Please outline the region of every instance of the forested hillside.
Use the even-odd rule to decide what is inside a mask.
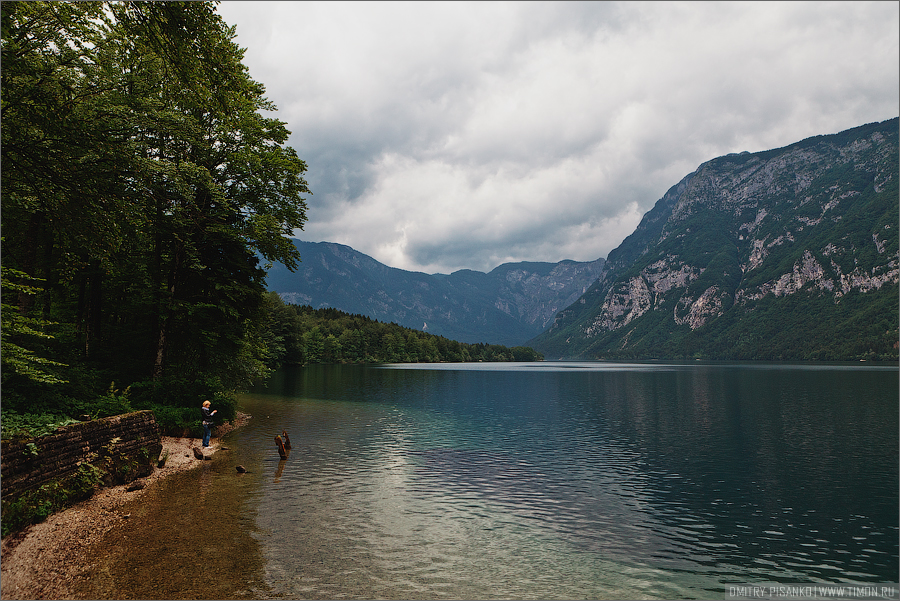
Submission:
[[[383,323],[358,314],[352,315],[334,308],[314,309],[308,305],[285,304],[276,293],[271,293],[266,302],[271,304],[268,347],[272,349],[272,361],[277,364],[286,363],[304,364],[313,363],[450,362],[495,361],[538,361],[544,357],[527,347],[508,347],[481,343],[471,344],[463,343],[390,323]]]
[[[898,360],[898,286],[900,282],[898,118],[831,135],[817,136],[776,150],[728,155],[709,161],[671,188],[643,218],[635,232],[608,256],[603,274],[583,297],[558,315],[550,329],[529,343],[548,356],[604,358],[689,358],[791,360]]]

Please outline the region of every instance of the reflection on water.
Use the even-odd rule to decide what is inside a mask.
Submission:
[[[256,537],[265,558],[266,581],[274,595],[295,598],[650,598],[723,597],[730,585],[760,582],[896,582],[898,578],[898,370],[839,366],[549,363],[366,367],[317,366],[280,372],[267,389],[242,397],[242,407],[255,418],[232,438],[236,453],[255,456],[265,477],[249,495],[256,512]],[[286,429],[294,442],[289,460],[280,461],[272,440]]]

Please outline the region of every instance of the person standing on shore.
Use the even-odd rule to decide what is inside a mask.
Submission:
[[[211,435],[211,428],[213,424],[213,417],[217,412],[217,410],[210,410],[211,402],[207,400],[203,402],[201,410],[202,418],[202,423],[204,430],[203,447],[209,447]]]

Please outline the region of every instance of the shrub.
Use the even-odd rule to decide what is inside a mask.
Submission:
[[[0,422],[0,427],[3,439],[9,439],[19,437],[30,438],[42,436],[53,433],[57,428],[79,422],[77,420],[59,415],[41,415],[29,413],[19,413],[9,410],[4,410]]]
[[[73,475],[46,483],[37,489],[25,492],[16,499],[2,502],[2,537],[29,525],[41,522],[54,512],[70,506],[91,496],[96,485],[101,482],[105,474],[100,468],[88,463],[83,463]]]
[[[88,415],[93,419],[133,412],[134,410],[129,399],[130,391],[130,387],[122,391],[115,388],[115,383],[112,382],[106,394],[97,398],[92,402],[85,404],[84,413]]]

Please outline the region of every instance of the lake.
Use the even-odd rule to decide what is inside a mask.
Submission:
[[[742,364],[579,363],[545,362],[526,364],[461,364],[364,366],[316,366],[280,371],[267,387],[241,398],[242,408],[254,416],[250,426],[233,434],[231,443],[239,453],[254,457],[262,480],[253,500],[267,580],[276,596],[326,598],[660,598],[723,597],[733,585],[767,583],[898,582],[898,373],[897,366]],[[294,443],[288,461],[280,461],[272,439],[284,429]]]
[[[204,468],[209,495],[224,507],[201,510],[213,524],[228,516],[208,537],[231,540],[260,579],[228,583],[233,567],[216,576],[236,596],[290,598],[669,598],[730,598],[744,586],[823,583],[898,583],[898,368],[871,364],[651,363],[544,362],[523,364],[432,364],[367,366],[313,366],[280,370],[267,386],[240,397],[240,408],[253,416],[250,424],[225,438],[229,451]],[[198,491],[176,482],[164,492],[174,507],[193,505]],[[293,445],[287,460],[280,460],[273,438],[286,430]],[[236,475],[234,464],[242,463],[250,473]]]

